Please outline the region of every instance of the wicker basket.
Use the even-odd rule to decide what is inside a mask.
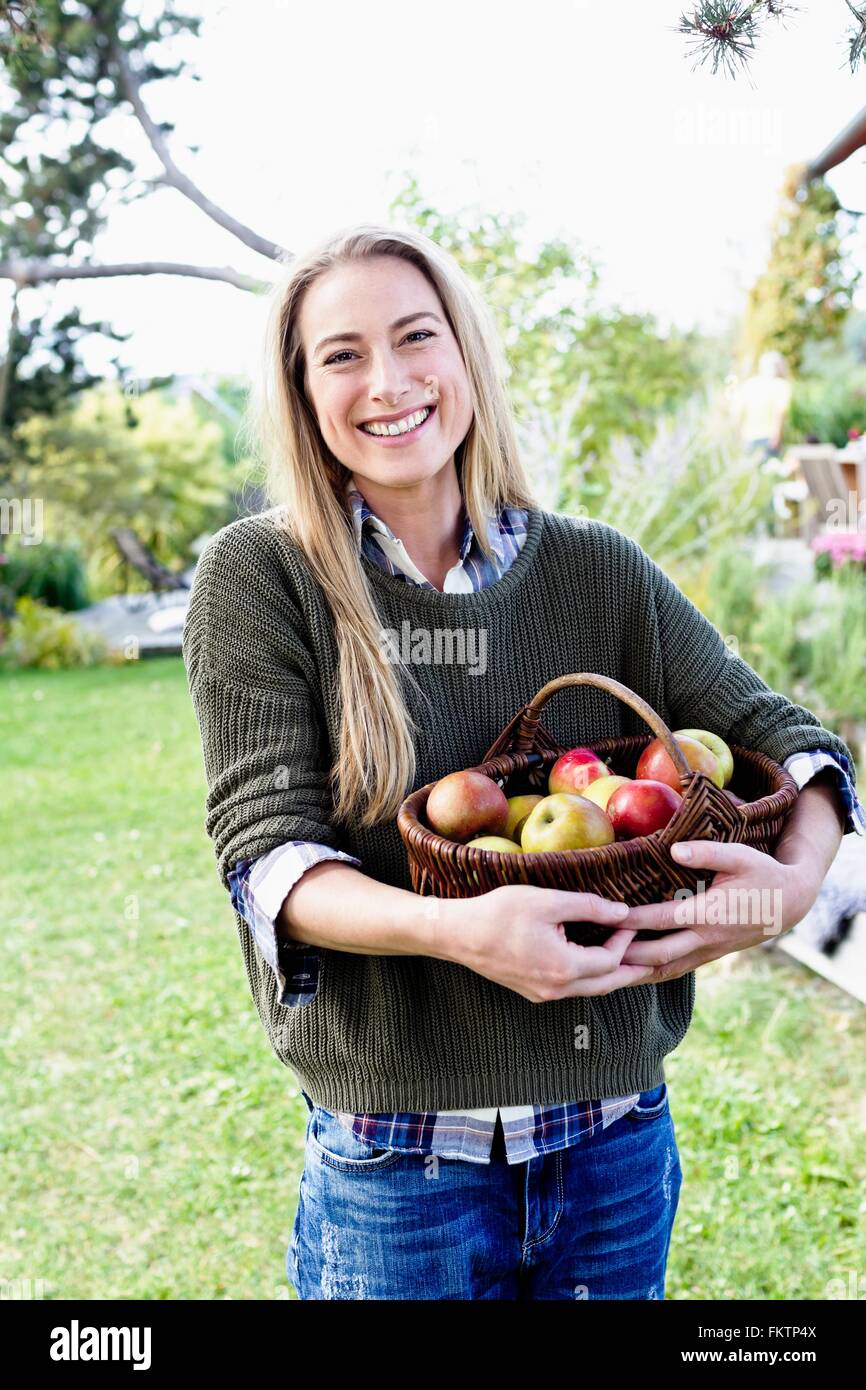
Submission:
[[[667,726],[647,703],[623,684],[602,675],[582,673],[562,676],[550,681],[507,725],[476,769],[496,781],[508,796],[536,792],[547,794],[547,780],[552,763],[568,748],[556,744],[540,722],[541,709],[556,692],[568,686],[589,685],[611,692],[644,718],[653,735],[619,737],[585,743],[610,764],[613,773],[633,777],[640,754],[655,735],[661,739],[680,775],[683,801],[667,827],[650,835],[582,850],[518,854],[474,848],[451,841],[432,831],[422,819],[433,781],[410,794],[402,804],[396,821],[408,853],[413,889],[420,894],[452,898],[474,897],[503,884],[526,884],[590,892],[635,906],[672,899],[679,888],[698,892],[699,883],[708,887],[714,874],[706,869],[691,870],[670,858],[669,847],[678,840],[708,839],[746,843],[770,854],[773,850],[799,793],[795,782],[780,765],[762,753],[731,744],[736,768],[729,788],[749,804],[737,806],[705,775],[690,768]],[[609,937],[612,927],[588,922],[565,922],[567,939],[584,944],[599,943]],[[637,938],[658,937],[657,931],[641,930]]]

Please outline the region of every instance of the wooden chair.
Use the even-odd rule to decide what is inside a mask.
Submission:
[[[801,538],[810,542],[821,530],[827,521],[829,506],[834,503],[844,503],[848,493],[848,484],[841,465],[838,461],[838,452],[834,445],[820,446],[816,445],[797,448],[794,452],[799,470],[809,489],[809,498],[813,505],[803,508],[801,520]]]

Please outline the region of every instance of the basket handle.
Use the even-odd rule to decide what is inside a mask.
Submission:
[[[662,743],[682,779],[690,777],[693,771],[668,727],[648,703],[625,685],[609,677],[593,673],[577,673],[554,678],[541,689],[523,710],[514,747],[519,751],[526,751],[539,720],[541,710],[549,699],[559,690],[570,686],[589,685],[607,691],[625,703],[643,719]]]

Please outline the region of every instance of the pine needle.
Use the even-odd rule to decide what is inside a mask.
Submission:
[[[755,47],[754,41],[757,25],[756,10],[763,9],[763,0],[746,3],[742,0],[706,0],[689,15],[681,15],[679,30],[692,43],[695,54],[694,67],[710,62],[713,74],[717,73],[720,66],[724,66],[731,76],[736,76],[738,63],[745,68]]]
[[[849,58],[851,71],[854,71],[866,52],[866,7],[857,8],[847,0],[846,1],[849,9],[857,22],[857,29],[849,35]]]

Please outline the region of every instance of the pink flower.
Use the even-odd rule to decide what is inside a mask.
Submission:
[[[829,553],[833,568],[838,568],[849,560],[855,563],[866,563],[866,532],[856,531],[828,531],[812,539],[811,548],[814,554]]]

